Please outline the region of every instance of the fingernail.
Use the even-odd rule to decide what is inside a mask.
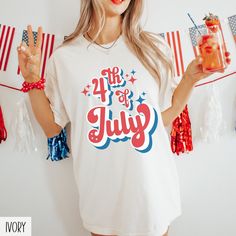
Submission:
[[[21,50],[24,51],[27,49],[23,46],[21,46]]]

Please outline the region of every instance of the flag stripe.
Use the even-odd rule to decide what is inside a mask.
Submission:
[[[167,32],[167,38],[169,46],[171,47],[170,38],[169,32]]]
[[[44,52],[43,69],[42,67],[42,78],[44,78],[44,75],[46,63],[48,50],[49,39],[50,35],[48,33],[47,35],[46,44]]]
[[[21,74],[20,73],[20,69],[19,64],[17,70],[17,75]]]
[[[10,30],[10,27],[8,27],[7,30],[6,39],[5,37],[3,49],[1,52],[0,65],[0,70],[1,70],[3,62],[4,57],[7,44],[9,34]]]
[[[175,36],[174,32],[172,32],[172,40],[173,46],[175,57],[175,61],[177,73],[178,76],[180,76],[179,65],[177,55],[177,51],[176,47]]]
[[[225,41],[224,35],[221,24],[220,22],[219,26],[222,36],[223,43],[223,47],[225,52],[227,51],[227,49]]]
[[[182,47],[180,38],[180,34],[178,30],[177,32],[177,37],[178,41],[179,53],[180,58],[181,68],[182,75],[183,75],[185,70],[184,67],[183,56],[182,51]]]
[[[4,69],[2,70],[6,71],[7,67],[10,54],[11,48],[12,48],[12,44],[15,32],[15,28],[12,28],[11,37],[10,38],[10,42],[8,48],[5,62],[4,67]]]
[[[1,28],[4,28],[2,29],[1,30],[1,34],[0,41],[0,51],[1,49],[2,44],[5,31],[6,27],[5,25],[2,27],[1,25]]]
[[[55,39],[55,35],[52,35],[51,44],[50,48],[50,52],[49,57],[51,56],[53,51]]]
[[[43,48],[45,35],[43,32],[42,39],[41,51],[43,51]]]

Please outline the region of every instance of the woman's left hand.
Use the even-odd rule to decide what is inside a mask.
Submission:
[[[219,70],[221,71],[211,72],[203,72],[202,67],[202,57],[200,56],[197,57],[192,61],[190,63],[187,67],[187,68],[184,74],[184,77],[193,82],[193,84],[197,83],[198,81],[208,77],[217,72],[224,73],[225,69]]]

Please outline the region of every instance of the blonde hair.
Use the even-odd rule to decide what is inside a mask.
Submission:
[[[160,69],[160,65],[158,62],[159,59],[162,67],[163,66],[171,71],[171,75],[174,76],[174,67],[172,58],[160,49],[157,45],[167,46],[161,36],[152,32],[145,31],[141,28],[140,24],[140,20],[143,10],[143,0],[131,0],[129,5],[125,12],[122,15],[122,34],[124,37],[127,45],[153,77],[159,82],[161,81]],[[97,32],[93,40],[94,42],[98,36],[103,28],[105,21],[105,11],[103,6],[99,0],[81,0],[80,15],[79,21],[74,32],[67,36],[59,47],[63,46],[70,42],[82,34],[86,33],[95,25],[95,21],[98,27]]]

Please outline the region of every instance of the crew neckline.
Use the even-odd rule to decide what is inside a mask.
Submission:
[[[105,52],[109,52],[118,46],[121,40],[122,42],[123,36],[122,32],[117,39],[113,40],[113,41],[108,43],[100,44],[101,46],[98,45],[94,42],[89,41],[82,33],[81,35],[81,39],[88,47],[89,45],[94,47],[95,48]],[[114,42],[114,45],[110,48],[102,48],[104,47],[108,47],[112,45]]]

